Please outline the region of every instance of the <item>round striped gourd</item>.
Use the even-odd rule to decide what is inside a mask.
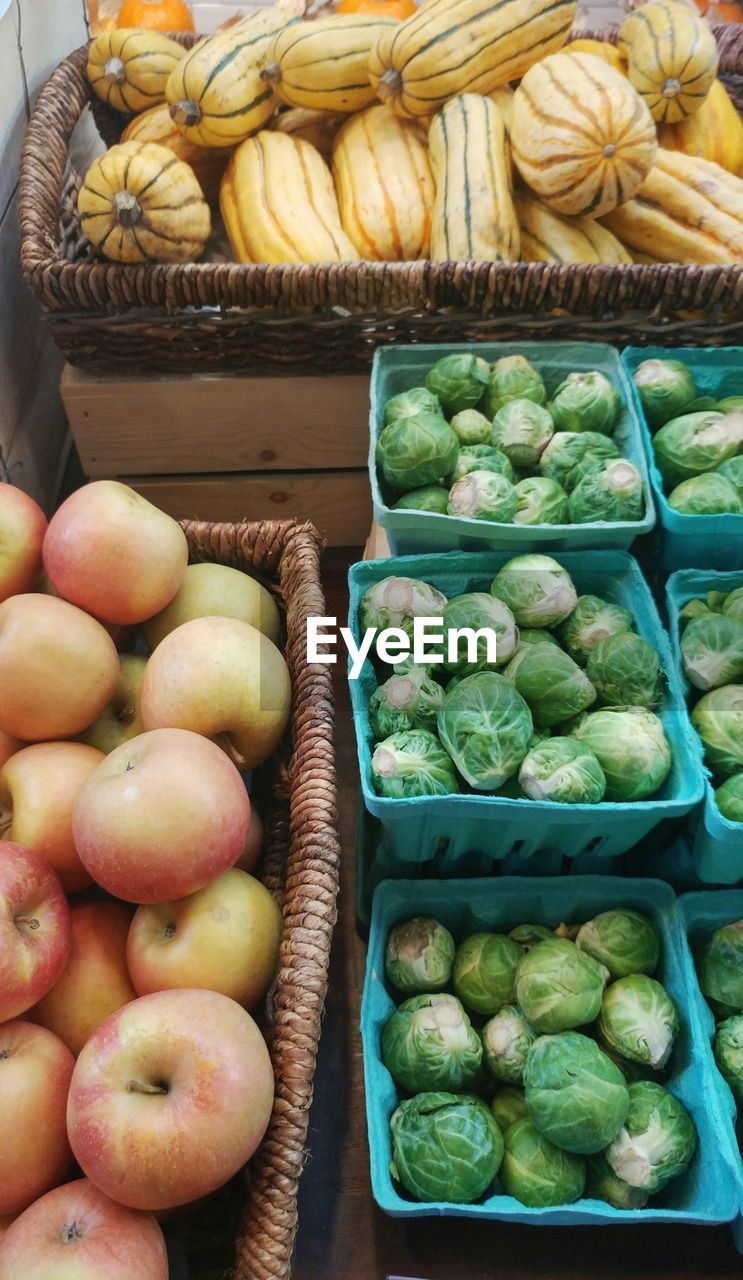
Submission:
[[[633,261],[632,256],[614,236],[593,218],[562,218],[534,197],[521,193],[515,193],[514,204],[521,235],[521,258],[525,261],[541,261],[571,263],[629,264]]]
[[[82,227],[90,242],[108,259],[125,263],[166,262],[172,263],[193,261],[201,255],[211,228],[210,212],[198,182],[191,168],[166,148],[154,143],[126,142],[113,147],[90,166],[78,196],[78,210]]]
[[[698,111],[705,99],[716,76],[719,60],[715,37],[704,19],[684,5],[663,0],[650,0],[627,17],[620,30],[619,47],[627,60],[629,79],[648,106],[652,116],[658,123],[675,123]]]
[[[657,148],[655,125],[646,106],[628,80],[608,64],[590,54],[560,52],[531,67],[514,94],[511,137],[512,157],[525,183],[552,209],[567,216],[602,216],[636,193],[653,163]]]
[[[292,23],[273,38],[267,51],[262,78],[272,89],[278,99],[288,105],[352,114],[373,102],[375,92],[370,80],[368,65],[371,50],[382,32],[397,29],[399,21],[362,14],[336,14],[314,21]]]
[[[172,121],[167,103],[161,103],[134,117],[125,128],[120,139],[122,143],[131,141],[156,143],[167,148],[191,167],[202,189],[205,198],[210,205],[217,204],[219,197],[219,186],[227,163],[232,153],[232,148],[220,149],[203,148],[191,143],[182,131]]]
[[[713,83],[707,97],[699,110],[679,123],[659,126],[658,131],[659,145],[664,148],[679,151],[715,162],[731,172],[739,175],[743,174],[743,123],[726,89],[720,80],[716,79]]]
[[[88,53],[87,76],[92,88],[100,99],[123,114],[131,115],[142,111],[164,100],[166,84],[175,66],[184,59],[186,52],[182,46],[164,35],[151,31],[131,29],[117,29],[99,34],[91,45]]]

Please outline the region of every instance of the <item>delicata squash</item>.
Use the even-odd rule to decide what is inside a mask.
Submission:
[[[632,256],[615,236],[593,218],[563,218],[556,214],[536,198],[520,192],[514,195],[514,204],[520,230],[520,256],[523,261],[547,261],[579,264],[583,263],[628,264],[633,261]]]
[[[204,148],[190,142],[183,132],[172,121],[167,103],[161,103],[136,116],[128,123],[121,136],[121,142],[152,142],[168,148],[191,167],[209,204],[214,204],[218,202],[220,184],[231,150],[225,149]]]
[[[164,101],[167,81],[176,65],[186,57],[186,51],[181,45],[164,35],[151,31],[122,28],[102,33],[93,40],[88,53],[87,76],[93,90],[100,99],[123,114],[131,115]]]
[[[716,76],[719,58],[714,34],[703,18],[685,5],[669,0],[650,0],[627,16],[620,29],[619,46],[628,63],[628,77],[646,103],[654,120],[660,123],[675,123],[698,111],[705,99]]]
[[[261,74],[263,81],[271,87],[279,100],[291,106],[312,108],[350,114],[370,104],[375,96],[368,69],[370,52],[382,31],[397,29],[398,21],[361,14],[335,14],[315,21],[295,22],[273,37],[266,55],[266,64]]]

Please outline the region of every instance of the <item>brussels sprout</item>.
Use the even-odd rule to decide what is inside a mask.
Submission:
[[[587,713],[569,734],[587,745],[597,756],[607,780],[606,800],[611,801],[633,801],[644,800],[658,791],[668,776],[671,766],[671,752],[661,721],[652,712],[640,707],[628,707],[620,709],[605,709]]]
[[[730,778],[715,791],[715,799],[720,812],[729,822],[743,823],[743,773],[739,773]]]
[[[458,438],[461,447],[488,445],[490,441],[492,424],[490,419],[480,412],[473,409],[466,409],[455,414],[451,419],[450,424]]]
[[[436,362],[426,377],[426,389],[437,397],[445,413],[450,416],[475,407],[479,404],[488,385],[490,371],[487,362],[471,353],[446,355]]]
[[[382,1061],[399,1087],[411,1093],[440,1088],[454,1091],[469,1088],[478,1075],[482,1060],[482,1045],[460,1001],[448,993],[415,995],[407,999],[397,1008],[384,1025],[381,1036],[381,1051]]]
[[[722,613],[724,605],[727,599],[727,593],[715,591],[711,591],[707,593],[706,602],[710,611],[714,613]]]
[[[527,1053],[538,1036],[515,1005],[503,1005],[485,1025],[481,1034],[485,1063],[495,1078],[513,1084],[521,1084]]]
[[[608,969],[612,978],[622,978],[632,974],[653,974],[659,962],[661,950],[660,936],[654,924],[647,916],[628,908],[617,908],[599,914],[581,926],[576,939],[576,945]]]
[[[528,1116],[515,1122],[504,1135],[504,1155],[500,1170],[500,1181],[504,1191],[527,1207],[538,1208],[568,1204],[578,1200],[583,1194],[585,1182],[585,1163],[582,1158],[557,1147],[544,1136]]]
[[[373,785],[378,794],[388,798],[409,798],[425,795],[441,795],[459,792],[459,787],[452,762],[436,736],[425,730],[411,730],[394,733],[378,744],[372,757],[371,765]]]
[[[594,753],[580,743],[566,737],[555,737],[533,747],[525,758],[519,773],[519,782],[525,793],[532,799],[560,803],[596,804],[602,800],[606,789],[606,781],[600,765]]]
[[[504,452],[514,466],[529,467],[537,463],[540,455],[554,433],[552,418],[546,408],[527,399],[512,399],[498,410],[493,421],[491,437],[492,444]]]
[[[360,627],[364,630],[374,627],[381,630],[392,627],[401,628],[409,637],[413,638],[413,622],[415,617],[441,617],[447,600],[445,595],[428,584],[413,578],[390,576],[379,581],[367,590],[361,600],[359,608]]]
[[[491,471],[502,476],[512,484],[514,479],[514,473],[510,462],[503,452],[489,444],[479,444],[461,448],[453,471],[449,481],[454,484],[472,472],[483,472]]]
[[[743,454],[740,454],[728,459],[719,466],[718,473],[733,484],[742,502],[743,502]]]
[[[427,668],[411,666],[405,674],[393,675],[372,693],[369,703],[370,724],[376,740],[383,740],[395,734],[409,730],[422,729],[436,733],[438,711],[443,702],[444,690],[430,675]]]
[[[699,473],[716,470],[719,465],[737,453],[743,440],[743,414],[724,415],[711,411],[676,417],[661,428],[653,441],[656,461],[661,474],[672,486]]]
[[[385,427],[396,421],[415,418],[422,414],[440,414],[441,408],[437,397],[424,387],[416,387],[407,391],[401,392],[390,399],[386,404],[384,412],[383,423]]]
[[[691,712],[691,721],[703,743],[707,763],[714,773],[725,779],[743,770],[743,684],[729,684],[710,691],[701,698]]]
[[[523,1089],[512,1086],[506,1086],[498,1089],[491,1102],[491,1111],[502,1133],[505,1134],[508,1129],[520,1119],[528,1116]]]
[[[743,1015],[738,1014],[728,1018],[718,1025],[713,1042],[714,1055],[720,1072],[728,1084],[738,1104],[743,1104]]]
[[[516,1001],[533,1027],[541,1033],[554,1033],[572,1029],[590,1023],[599,1014],[604,986],[604,976],[598,963],[567,939],[553,937],[537,944],[519,960],[516,975]]]
[[[616,980],[605,990],[598,1022],[598,1030],[603,1039],[623,1057],[658,1070],[665,1066],[671,1054],[674,1042],[679,1030],[679,1021],[675,1006],[660,983],[644,974],[633,974]]]
[[[633,706],[651,708],[657,706],[661,699],[664,682],[659,656],[651,644],[632,632],[627,631],[605,638],[598,643],[590,654],[585,673],[595,687],[600,702],[612,706]]]
[[[682,514],[690,515],[743,514],[743,503],[734,484],[717,472],[707,472],[700,475],[690,477],[676,486],[668,496],[668,504],[674,510]]]
[[[592,595],[585,595],[579,597],[573,610],[558,629],[558,638],[574,661],[585,667],[596,645],[608,637],[634,630],[634,623],[630,612],[621,606]]]
[[[634,374],[633,380],[638,391],[648,424],[654,430],[682,414],[688,403],[697,396],[693,377],[689,369],[679,361],[673,360],[649,359],[640,364]]]
[[[484,396],[483,411],[492,419],[503,405],[514,399],[526,399],[543,406],[547,398],[543,380],[525,357],[518,355],[503,357],[496,361],[490,372],[489,384]]]
[[[454,961],[453,982],[457,996],[469,1009],[486,1016],[492,1015],[513,999],[516,968],[522,954],[521,950],[516,943],[505,935],[482,932],[471,935],[458,947]]]
[[[405,491],[431,484],[446,477],[454,467],[458,451],[458,440],[448,423],[440,414],[422,412],[415,417],[396,419],[383,429],[377,440],[376,459],[388,484],[398,490]]]
[[[394,926],[388,937],[385,958],[385,973],[390,984],[407,995],[412,995],[440,991],[448,985],[451,975],[455,952],[455,945],[451,933],[441,924],[431,918],[417,917]]]
[[[448,508],[448,491],[440,485],[429,485],[412,491],[402,496],[393,503],[393,510],[417,510],[442,514],[447,514]]]
[[[517,652],[522,650],[531,645],[542,643],[546,643],[555,647],[559,647],[558,641],[552,633],[543,629],[526,629],[519,630],[519,643]]]
[[[600,1151],[615,1138],[625,1121],[629,1110],[629,1090],[621,1072],[590,1038],[577,1032],[569,1031],[559,1035],[545,1035],[538,1038],[528,1052],[524,1072],[525,1099],[529,1115],[540,1132],[561,1149],[585,1155]]]
[[[504,666],[515,653],[519,642],[519,633],[512,614],[508,607],[487,592],[469,592],[450,599],[443,612],[443,628],[446,635],[452,640],[452,631],[467,628],[477,631],[486,628],[494,632],[496,637],[496,661],[493,666]],[[468,661],[468,648],[465,636],[457,639],[457,656],[452,660],[447,656],[444,663],[445,670],[454,675],[462,676],[472,674],[479,670],[491,669],[487,659],[487,647],[485,636],[477,640],[477,660],[473,662]]]
[[[636,521],[642,518],[644,506],[644,492],[641,474],[633,464],[625,459],[607,460],[600,468],[587,472],[576,485],[568,499],[568,516],[575,524],[612,521]]]
[[[480,1099],[467,1095],[459,1096],[446,1092],[426,1092],[400,1103],[390,1120],[392,1153],[390,1168],[392,1178],[417,1200],[423,1202],[470,1203],[479,1199],[495,1179],[503,1157],[503,1137],[490,1111]]]
[[[616,1175],[603,1154],[599,1152],[586,1159],[586,1180],[585,1193],[586,1197],[596,1199],[609,1204],[614,1208],[632,1210],[645,1208],[650,1195],[646,1191],[631,1186]]]
[[[616,1175],[630,1185],[654,1194],[684,1172],[694,1156],[697,1140],[694,1123],[683,1105],[667,1090],[655,1082],[639,1081],[629,1085],[630,1102],[629,1113],[623,1128],[603,1153]]]
[[[555,426],[558,431],[577,432],[587,431],[611,434],[615,428],[622,406],[621,397],[616,387],[599,371],[571,373],[555,390],[550,407]]]
[[[700,599],[692,599],[685,604],[679,611],[679,619],[682,629],[695,618],[713,616],[715,611],[712,611],[706,603]]]
[[[492,471],[478,470],[469,473],[453,485],[448,495],[448,514],[455,516],[498,523],[511,523],[517,508],[517,501],[514,486],[502,475]]]
[[[706,998],[723,1007],[726,1012],[743,1012],[743,919],[720,927],[715,931],[702,951],[698,966],[700,987]]]
[[[706,691],[728,684],[743,675],[743,622],[719,613],[707,613],[688,622],[681,638],[680,645],[685,675],[691,684],[697,688]]]
[[[743,410],[743,396],[735,395],[731,395],[716,401],[715,406],[720,412],[727,413],[735,411]]]
[[[545,477],[526,477],[516,484],[517,510],[512,522],[522,525],[557,524],[565,523],[567,518],[567,494],[556,482]]]
[[[491,593],[503,601],[511,610],[519,627],[551,627],[564,620],[575,607],[577,600],[577,594],[569,574],[553,557],[539,554],[527,554],[512,558],[500,569],[491,586]]]
[[[438,718],[439,736],[459,771],[473,788],[485,791],[495,791],[517,770],[528,750],[533,728],[532,717],[526,702],[502,675],[491,672],[480,672],[462,679],[454,688],[448,687]]]
[[[729,593],[726,597],[722,607],[722,613],[726,616],[743,623],[743,586]]]
[[[552,931],[545,926],[534,924],[524,924],[511,929],[508,936],[518,943],[524,953],[528,952],[537,943],[553,936]]]
[[[607,436],[594,432],[556,431],[541,454],[539,460],[540,473],[558,483],[569,494],[581,478],[590,471],[600,467],[605,461],[619,457],[619,450],[614,441]]]
[[[563,650],[542,645],[532,645],[522,651],[507,670],[506,675],[529,705],[536,727],[551,727],[583,711],[596,700],[596,691],[583,670]]]

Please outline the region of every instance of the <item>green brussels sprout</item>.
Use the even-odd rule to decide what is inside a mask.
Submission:
[[[631,1186],[643,1189],[653,1195],[686,1170],[694,1155],[697,1143],[695,1126],[684,1106],[664,1087],[652,1081],[639,1081],[629,1085],[630,1103],[628,1116],[622,1129],[603,1153],[616,1175]]]
[[[715,402],[715,406],[720,412],[727,413],[735,411],[743,410],[743,396],[735,395],[731,395],[723,398]]]
[[[512,399],[502,406],[494,416],[491,437],[492,444],[503,451],[515,467],[530,467],[537,463],[540,455],[555,432],[551,416],[547,409],[529,399]]]
[[[539,943],[520,959],[516,973],[515,1000],[533,1027],[541,1033],[555,1033],[573,1029],[591,1022],[599,1014],[604,986],[604,976],[600,966],[592,957],[577,949],[574,943],[565,938],[552,937]]]
[[[458,637],[456,657],[450,658],[448,654],[443,665],[446,671],[454,675],[464,676],[472,674],[479,670],[505,665],[515,653],[519,643],[519,633],[512,614],[508,607],[487,592],[468,592],[450,599],[443,612],[443,630],[450,644],[454,638],[452,632],[467,628],[476,632],[486,628],[494,632],[496,639],[496,662],[490,665],[487,660],[487,647],[485,636],[477,640],[477,660],[469,662],[466,637]]]
[[[560,647],[556,638],[550,631],[542,629],[531,629],[528,628],[519,630],[519,643],[517,651],[518,652],[534,644],[546,643],[555,647]]]
[[[700,988],[707,999],[722,1007],[726,1014],[743,1012],[743,919],[723,925],[715,931],[701,953],[698,967]]]
[[[719,613],[723,612],[723,607],[727,599],[727,593],[715,591],[711,591],[707,593],[706,602],[710,611],[714,613]]]
[[[517,770],[528,750],[533,730],[533,721],[527,703],[503,676],[493,672],[478,672],[461,680],[454,688],[448,687],[438,718],[438,727],[441,740],[461,774],[474,789],[494,792]]]
[[[722,613],[726,616],[743,623],[743,586],[728,593],[722,606]]]
[[[699,473],[716,470],[719,465],[737,453],[743,440],[743,414],[724,415],[711,411],[676,417],[660,429],[653,442],[657,465],[664,479],[672,486]]]
[[[519,773],[519,781],[522,788],[529,797],[536,800],[572,804],[598,804],[603,798],[606,787],[606,781],[600,765],[593,752],[580,743],[565,737],[554,737],[533,747],[525,758]]]
[[[396,490],[407,491],[439,481],[451,472],[456,462],[459,447],[457,437],[441,414],[420,412],[416,417],[395,419],[379,435],[376,447],[376,460],[387,483]]]
[[[734,484],[717,472],[707,472],[690,478],[680,483],[673,489],[668,498],[668,503],[671,508],[681,514],[694,516],[724,514],[743,514],[743,503]]]
[[[452,761],[435,735],[425,730],[412,730],[394,733],[377,745],[371,760],[372,780],[376,793],[388,798],[406,798],[457,793],[459,788]]]
[[[513,1000],[516,969],[522,953],[517,944],[505,935],[481,932],[469,936],[457,949],[453,972],[453,983],[456,994],[469,1009],[486,1016],[491,1016],[503,1006]]]
[[[630,908],[617,908],[599,914],[581,926],[576,939],[576,945],[608,969],[612,978],[622,978],[634,974],[653,974],[659,962],[661,951],[661,940],[658,931],[650,918]]]
[[[492,424],[490,419],[480,412],[473,409],[466,409],[455,414],[451,419],[450,424],[458,438],[461,447],[488,445],[490,441]]]
[[[441,358],[433,366],[426,378],[426,389],[437,397],[445,413],[450,416],[475,407],[479,404],[488,385],[490,372],[487,362],[471,353],[450,354]]]
[[[538,1035],[531,1027],[520,1010],[513,1003],[501,1007],[498,1011],[485,1025],[481,1033],[485,1064],[496,1079],[513,1084],[521,1083],[528,1051]]]
[[[360,625],[363,631],[372,627],[381,630],[393,627],[402,629],[412,640],[413,634],[413,622],[416,617],[441,617],[447,600],[445,595],[427,583],[411,578],[390,576],[379,581],[367,590],[361,600],[359,608]]]
[[[449,492],[447,509],[449,515],[498,523],[511,523],[517,508],[517,500],[514,487],[504,476],[496,472],[484,470],[475,470],[467,474],[453,485]]]
[[[577,432],[590,431],[610,435],[613,431],[621,412],[622,402],[618,389],[599,371],[571,373],[555,390],[550,407],[555,426],[558,431]]]
[[[421,1202],[470,1203],[479,1199],[493,1182],[501,1166],[504,1145],[501,1131],[486,1105],[477,1097],[446,1092],[425,1092],[400,1103],[390,1120],[392,1153],[390,1174],[412,1197]]]
[[[393,510],[416,510],[441,514],[447,514],[448,508],[448,491],[443,486],[435,485],[430,485],[419,488],[403,495],[393,503]]]
[[[729,822],[743,823],[743,773],[739,773],[730,778],[715,791],[715,801],[720,812]]]
[[[528,1207],[540,1208],[573,1203],[583,1195],[585,1183],[585,1163],[582,1158],[557,1147],[539,1131],[529,1116],[515,1122],[504,1135],[504,1153],[500,1171],[500,1181],[504,1192]]]
[[[704,612],[705,614],[689,621],[680,640],[680,645],[685,675],[690,683],[700,690],[707,691],[732,682],[743,675],[743,622],[725,614]]]
[[[440,923],[430,918],[418,917],[400,923],[392,928],[388,937],[385,958],[385,973],[390,984],[407,995],[411,995],[441,991],[448,985],[451,976],[455,952],[455,945],[451,933]]]
[[[491,1111],[502,1133],[505,1134],[510,1127],[520,1119],[528,1116],[523,1089],[513,1086],[507,1086],[498,1089],[491,1102]]]
[[[450,481],[452,485],[473,472],[491,471],[501,475],[512,484],[514,479],[514,473],[510,462],[503,452],[487,443],[461,447]]]
[[[523,1076],[527,1109],[530,1117],[540,1132],[558,1147],[576,1154],[588,1155],[602,1150],[617,1136],[629,1112],[629,1090],[621,1072],[590,1038],[575,1031],[568,1031],[558,1035],[543,1035],[534,1042],[527,1055]]]
[[[634,630],[634,622],[630,612],[621,606],[592,595],[585,595],[579,597],[573,610],[558,629],[557,634],[560,642],[578,665],[585,667],[595,647],[603,640],[609,637]]]
[[[626,631],[606,638],[598,642],[591,653],[586,668],[586,675],[595,687],[600,703],[611,706],[632,706],[652,708],[660,703],[664,685],[664,678],[658,653],[649,642],[632,632]]]
[[[586,1159],[586,1178],[585,1193],[586,1197],[602,1201],[617,1209],[628,1210],[642,1209],[647,1205],[649,1193],[639,1188],[632,1187],[616,1175],[603,1154],[598,1152]]]
[[[492,419],[503,405],[514,399],[527,399],[539,405],[545,405],[547,397],[543,381],[541,377],[525,357],[518,355],[502,357],[496,361],[490,372],[489,383],[484,396],[483,412]]]
[[[719,466],[718,473],[733,484],[742,502],[743,502],[743,454],[740,454],[728,459]]]
[[[521,651],[508,668],[505,674],[529,705],[535,726],[548,728],[566,720],[584,710],[596,700],[596,691],[583,670],[561,649],[542,645],[532,645]]]
[[[392,397],[385,405],[383,420],[384,427],[388,426],[397,421],[414,418],[422,414],[440,414],[441,408],[437,397],[424,387],[416,387],[406,391],[402,392]]]
[[[679,620],[682,630],[691,621],[697,618],[702,617],[714,616],[715,612],[709,608],[708,604],[700,599],[692,599],[685,604],[679,611]]]
[[[743,1015],[738,1014],[726,1019],[718,1025],[713,1042],[714,1055],[721,1074],[728,1084],[738,1104],[743,1104]]]
[[[381,1051],[382,1061],[399,1087],[411,1093],[435,1089],[459,1090],[469,1088],[477,1077],[482,1063],[482,1043],[459,999],[445,993],[416,995],[405,1000],[393,1013],[382,1028]]]
[[[598,1030],[603,1039],[623,1057],[658,1070],[662,1069],[669,1060],[679,1028],[678,1014],[672,1000],[659,982],[644,974],[633,974],[618,979],[605,990],[598,1022]]]
[[[503,601],[511,610],[519,627],[551,627],[564,620],[576,606],[578,597],[571,579],[566,570],[550,556],[538,554],[527,554],[512,558],[500,569],[491,586],[491,593]]]
[[[626,459],[611,459],[585,474],[575,486],[568,499],[568,513],[571,520],[578,524],[598,522],[627,521],[636,521],[642,518],[645,500],[642,476],[636,467]]]
[[[667,778],[671,768],[671,753],[661,720],[645,708],[631,706],[619,709],[604,709],[587,713],[569,734],[587,745],[597,756],[607,780],[606,800],[611,801],[635,801],[647,799],[658,791]]]
[[[620,457],[618,446],[608,436],[595,432],[556,431],[541,454],[539,460],[540,473],[558,483],[569,494],[581,478],[590,471],[599,467],[605,462]]]
[[[539,942],[552,937],[552,931],[545,926],[534,924],[523,924],[509,931],[508,936],[518,943],[524,953],[528,951]]]
[[[557,524],[565,523],[567,518],[567,494],[556,482],[546,477],[537,476],[524,478],[515,485],[515,492],[517,499],[517,510],[512,522],[522,525]]]
[[[437,715],[444,698],[443,688],[431,677],[427,668],[411,666],[406,673],[393,675],[372,693],[369,703],[369,715],[371,728],[376,740],[383,740],[394,734],[409,730],[422,729],[435,734],[437,725]]]
[[[648,425],[655,430],[682,414],[689,403],[695,399],[697,393],[692,373],[681,361],[661,359],[648,359],[640,364],[634,374],[633,380],[638,391]]]
[[[743,770],[743,684],[729,684],[712,690],[701,697],[691,712],[691,721],[703,744],[707,764],[714,773],[725,779]]]

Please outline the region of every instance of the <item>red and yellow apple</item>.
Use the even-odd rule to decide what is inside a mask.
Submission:
[[[50,1031],[26,1021],[11,1021],[0,1025],[0,1131],[2,1135],[0,1166],[0,1215],[17,1214],[61,1181],[73,1161],[66,1130],[66,1109],[74,1059],[68,1048]]]
[[[106,902],[93,902],[71,907],[72,944],[68,963],[48,994],[28,1012],[28,1018],[55,1033],[67,1046],[76,1057],[95,1029],[112,1013],[137,997],[129,975],[126,959],[127,938],[132,919],[132,910],[122,903]]]
[[[46,517],[36,502],[22,490],[6,482],[0,482],[0,603],[12,595],[32,590],[41,571],[41,558],[42,546],[47,527]]]
[[[262,884],[247,873],[233,868],[199,891],[178,901],[138,907],[132,922],[127,945],[127,959],[130,976],[139,995],[180,987],[203,988],[218,992],[251,1009],[264,999],[277,972],[282,931],[282,916],[276,901]]]
[[[7,761],[20,749],[23,744],[6,734],[0,732],[0,770],[4,766]]]
[[[28,746],[14,755],[0,771],[0,836],[41,853],[57,872],[66,892],[73,893],[91,885],[92,881],[79,859],[72,832],[72,818],[75,801],[84,782],[104,757],[103,753],[82,743],[58,741]]]
[[[227,1182],[252,1155],[266,1130],[273,1106],[273,1074],[266,1045],[252,1017],[234,1001],[212,991],[184,989],[160,992],[140,998],[112,1015],[93,1034],[77,1059],[69,1095],[67,1118],[71,1147],[83,1171],[100,1189],[131,1208],[160,1210],[194,1201]]]
[[[43,741],[77,736],[93,722],[113,696],[118,679],[119,665],[115,645],[99,622],[67,601],[51,596],[34,593],[14,596],[0,604],[0,731],[25,741]]]
[[[177,729],[164,729],[143,734],[117,748],[100,763],[79,791],[73,819],[74,838],[81,861],[95,881],[110,893],[128,902],[151,903],[182,897],[203,887],[234,864],[245,845],[250,821],[250,804],[245,785],[234,765],[216,745],[197,734]]]
[[[16,1018],[47,994],[59,977],[68,960],[71,946],[70,912],[58,875],[40,854],[8,841],[0,840],[0,1023]]]
[[[132,1211],[113,1201],[85,1178],[55,1188],[33,1204],[10,1226],[0,1247],[0,1280],[169,1280],[167,1251],[161,1228],[153,1215]]]
[[[251,801],[251,816],[250,827],[245,846],[234,867],[244,871],[252,872],[261,860],[265,837],[265,830],[263,822],[256,808]]]
[[[124,742],[129,741],[144,731],[139,708],[140,689],[148,658],[137,654],[122,654],[119,659],[119,678],[113,698],[104,708],[100,715],[82,736],[82,740],[106,755]]]
[[[145,623],[144,632],[149,645],[152,650],[172,631],[184,623],[201,617],[216,616],[230,617],[249,623],[265,634],[274,644],[278,644],[280,636],[280,616],[275,601],[267,589],[246,573],[225,565],[209,563],[198,563],[187,567],[180,589],[166,608]]]
[[[50,580],[60,595],[103,621],[124,624],[139,623],[164,608],[178,591],[187,565],[188,553],[186,538],[178,523],[129,487],[116,481],[102,480],[85,485],[70,496],[52,517],[43,545],[43,563]]]

